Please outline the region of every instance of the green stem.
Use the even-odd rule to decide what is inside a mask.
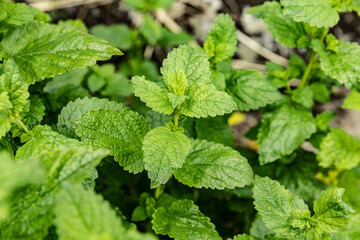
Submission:
[[[18,118],[14,118],[15,121],[17,125],[25,131],[28,136],[33,136],[33,134],[22,121]]]
[[[315,54],[313,51],[313,50],[311,50],[312,52],[309,54],[310,58],[309,63],[306,68],[305,72],[301,80],[300,86],[298,87],[302,88],[305,87],[308,83],[308,82],[313,65],[317,60],[316,52]]]
[[[164,191],[164,185],[162,185],[158,186],[155,190],[155,195],[154,193],[155,199],[158,199]]]
[[[181,114],[180,111],[176,111],[175,109],[174,121],[174,125],[176,129],[178,128],[179,118]]]

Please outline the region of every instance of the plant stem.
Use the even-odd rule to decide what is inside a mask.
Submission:
[[[179,118],[181,114],[180,111],[175,110],[175,113],[173,121],[174,119],[174,126],[176,130],[178,127]]]
[[[305,72],[301,80],[300,86],[298,87],[302,88],[305,87],[308,83],[308,82],[313,65],[316,61],[317,59],[316,54],[312,49],[310,55],[309,53],[310,58],[309,63],[306,68]]]
[[[28,136],[33,136],[33,134],[22,121],[18,118],[14,118],[15,121],[17,125],[25,131]]]
[[[164,191],[164,185],[162,185],[158,186],[155,190],[155,195],[154,193],[155,199],[158,199]]]

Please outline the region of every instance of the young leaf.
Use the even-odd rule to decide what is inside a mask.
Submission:
[[[338,23],[339,19],[339,15],[336,10],[332,6],[332,0],[315,0],[317,1],[309,0],[281,0],[281,4],[285,7],[284,8],[283,12],[287,15],[291,17],[298,22],[303,21],[307,23],[312,26],[321,27],[332,27]]]
[[[346,87],[351,88],[353,85],[360,84],[360,66],[357,64],[360,60],[360,46],[356,43],[352,42],[338,41],[338,52],[329,51],[325,51],[322,47],[323,47],[322,43],[319,44],[320,48],[314,48],[319,53],[320,57],[320,64],[321,68],[326,74],[335,79],[339,82],[346,85]],[[314,41],[314,44],[318,44],[319,42]]]
[[[189,85],[195,84],[196,83],[200,85],[210,83],[210,65],[208,59],[208,55],[199,47],[182,45],[168,54],[167,58],[163,61],[163,65],[161,69],[161,72],[163,75],[165,83],[170,76],[170,72],[174,71],[176,68],[176,71],[181,71],[184,73]]]
[[[154,240],[155,238],[150,235],[143,235],[134,230],[128,230],[123,226],[122,221],[111,207],[109,203],[104,200],[101,196],[96,194],[92,191],[88,191],[77,185],[65,185],[56,197],[55,213],[56,217],[55,221],[56,229],[60,240],[75,239],[81,240],[96,239],[103,239],[114,240],[119,239],[120,235],[124,239],[137,239]]]
[[[210,31],[207,36],[204,44],[204,48],[207,54],[211,57],[211,62],[215,63],[229,59],[233,56],[237,48],[237,40],[235,23],[231,19],[230,15],[224,14],[219,14],[215,20],[212,26]]]
[[[138,113],[124,109],[122,110],[99,109],[98,111],[91,111],[83,115],[75,122],[76,126],[76,133],[84,143],[88,144],[96,148],[107,149],[111,151],[110,155],[114,156],[114,160],[119,162],[120,166],[124,167],[124,169],[132,173],[138,173],[144,170],[142,144],[143,138],[150,130],[150,124],[141,116]]]
[[[92,110],[96,111],[100,109],[120,110],[124,108],[124,106],[122,103],[118,103],[113,101],[109,101],[108,99],[101,99],[94,97],[90,98],[86,97],[85,98],[79,99],[73,102],[69,102],[66,107],[64,107],[58,117],[58,121],[57,126],[60,133],[68,137],[75,138],[77,137],[75,133],[75,121],[79,119],[82,114],[85,114]]]
[[[151,108],[155,111],[165,114],[170,114],[173,112],[174,108],[168,96],[166,91],[153,82],[146,80],[144,76],[140,77],[137,76],[132,78],[130,82],[130,86],[132,90],[135,94],[135,96],[140,97],[141,101],[145,102],[147,106]]]
[[[185,159],[191,148],[191,143],[189,139],[184,135],[181,128],[177,130],[173,131],[165,127],[158,127],[148,132],[143,141],[143,145],[145,168],[148,172],[148,175],[151,180],[151,187],[154,188],[158,187],[161,184],[165,184],[169,180],[172,175],[173,170],[181,167],[185,161]]]
[[[213,84],[208,84],[202,85],[194,84],[189,87],[188,94],[188,98],[183,104],[181,109],[181,113],[186,116],[191,117],[202,118],[210,116],[213,117],[217,115],[223,115],[227,113],[231,113],[236,107],[236,106],[233,100],[227,93],[217,90]]]
[[[354,90],[345,98],[345,99],[344,103],[342,107],[343,108],[348,108],[358,110],[360,111],[360,93],[358,91]]]
[[[301,48],[307,46],[303,46],[302,41],[309,43],[309,39],[307,38],[307,34],[305,30],[304,24],[296,22],[290,17],[286,15],[282,12],[282,6],[277,2],[274,1],[270,2],[265,2],[263,5],[254,7],[249,10],[248,13],[253,14],[257,17],[263,18],[266,25],[268,29],[273,35],[277,41],[285,46],[294,48],[297,47]],[[258,13],[260,9],[261,7],[261,14],[259,15]]]
[[[11,123],[9,117],[9,113],[11,110],[12,106],[8,96],[7,92],[3,92],[1,93],[0,94],[0,135],[0,139],[5,136],[5,134],[9,131],[11,127]]]
[[[164,82],[167,87],[170,91],[178,96],[184,95],[187,89],[188,85],[188,81],[187,81],[185,73],[181,70],[177,69],[174,69],[169,71],[167,76],[168,77],[164,78]]]
[[[182,183],[191,187],[202,188],[221,189],[228,188],[243,187],[252,183],[253,173],[251,168],[246,159],[236,151],[228,147],[216,143],[208,142],[205,140],[193,140],[192,145],[192,149],[185,162],[181,168],[175,170],[174,175],[176,179]]]
[[[210,221],[210,219],[202,214],[199,209],[192,201],[188,200],[179,200],[175,202],[167,209],[163,207],[159,207],[154,213],[152,222],[154,230],[156,234],[168,235],[172,238],[179,240],[220,240],[221,238],[217,232],[216,233],[215,227]]]
[[[282,98],[282,96],[275,86],[272,84],[264,74],[256,71],[246,70],[236,70],[232,72],[231,78],[228,83],[226,91],[232,96],[237,106],[237,109],[241,111],[255,110],[268,104],[274,103]]]
[[[292,95],[291,97],[293,101],[302,105],[307,108],[311,108],[314,104],[313,97],[314,99],[314,94],[311,88],[305,87],[303,88],[297,88],[296,90],[292,91]]]
[[[339,169],[350,169],[357,166],[360,162],[360,141],[351,136],[341,129],[333,128],[326,136],[321,143],[317,157],[322,167],[329,167],[333,165]]]
[[[292,106],[285,104],[274,111],[265,113],[261,121],[261,125],[258,136],[259,152],[260,156],[259,160],[261,165],[272,162],[280,158],[290,154],[306,139],[316,132],[316,128],[315,121],[310,111],[299,106]]]
[[[267,227],[274,232],[278,234],[279,237],[284,237],[293,235],[295,231],[288,222],[289,217],[290,217],[293,210],[308,210],[308,206],[304,202],[304,201],[297,196],[289,192],[281,185],[276,181],[272,180],[267,177],[263,177],[255,176],[255,181],[253,189],[254,197],[255,200],[254,203],[256,209],[260,214]]]
[[[20,74],[22,78],[26,83],[31,84],[78,67],[82,67],[95,64],[97,60],[107,60],[113,55],[122,55],[121,51],[115,48],[105,41],[88,34],[82,33],[78,31],[70,31],[64,28],[49,24],[33,22],[31,22],[13,30],[7,33],[0,43],[0,47],[4,50],[4,55],[5,59],[12,59],[19,68]]]

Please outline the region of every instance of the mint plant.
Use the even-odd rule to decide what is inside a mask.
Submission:
[[[0,238],[5,239],[221,239],[359,239],[359,184],[360,140],[341,129],[328,127],[336,113],[328,112],[317,113],[313,111],[314,105],[329,102],[333,86],[343,85],[352,91],[345,100],[343,107],[359,110],[358,44],[338,40],[329,31],[339,20],[339,13],[359,9],[357,1],[293,1],[267,2],[248,11],[263,20],[276,40],[284,46],[307,50],[307,60],[294,54],[290,57],[289,66],[284,67],[271,62],[266,62],[266,73],[250,70],[233,69],[230,64],[237,48],[236,27],[229,15],[221,14],[217,17],[202,47],[181,45],[169,52],[160,69],[161,76],[152,78],[140,71],[134,75],[127,86],[112,64],[95,65],[98,60],[104,61],[123,53],[107,41],[89,34],[81,21],[68,21],[51,24],[49,16],[24,4],[16,4],[7,0],[0,1]],[[248,131],[246,137],[257,142],[256,150],[234,145],[233,133],[227,122],[233,111],[261,111],[262,117],[259,124]],[[153,9],[166,6],[170,1],[145,1],[126,1],[147,14]],[[306,140],[318,151],[311,152],[301,148]],[[148,38],[148,44],[159,44],[159,38],[153,41]],[[143,32],[145,38],[157,36]],[[109,37],[110,42],[116,45],[116,39]],[[149,20],[143,24],[158,24]]]

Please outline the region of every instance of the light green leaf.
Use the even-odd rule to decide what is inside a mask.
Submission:
[[[211,58],[211,61],[215,63],[229,59],[233,56],[237,48],[237,40],[235,23],[231,19],[230,15],[224,14],[219,14],[215,20],[212,26],[210,31],[207,36],[204,44],[204,48],[207,53]]]
[[[94,35],[107,41],[116,47],[120,49],[126,50],[130,49],[132,45],[132,41],[131,36],[132,32],[130,28],[127,25],[123,24],[118,24],[109,26],[103,25],[97,25],[92,28],[91,28],[90,32]]]
[[[285,104],[274,111],[265,113],[261,121],[261,125],[258,136],[258,140],[259,148],[258,152],[260,156],[259,160],[261,165],[272,162],[280,158],[290,154],[302,144],[304,140],[309,138],[312,134],[316,132],[316,128],[315,121],[310,111],[299,106],[292,106]]]
[[[333,236],[331,239],[332,240],[351,240],[358,239],[360,235],[360,230],[358,227],[360,224],[360,214],[356,214],[352,219],[351,218],[348,224],[342,228],[335,234]]]
[[[231,148],[204,140],[194,140],[192,143],[192,149],[187,157],[185,162],[181,168],[175,170],[174,175],[176,179],[182,183],[191,187],[202,188],[221,189],[228,188],[232,189],[236,187],[243,187],[252,183],[253,173],[251,168],[246,159],[237,152]]]
[[[122,103],[118,103],[113,101],[109,101],[108,99],[101,99],[94,97],[90,98],[86,97],[84,98],[75,100],[74,102],[69,102],[66,107],[64,107],[58,117],[58,121],[57,126],[60,133],[68,137],[75,138],[77,137],[75,133],[75,121],[79,119],[82,114],[85,114],[92,110],[96,111],[100,109],[120,110],[124,108],[124,106]]]
[[[254,237],[246,234],[242,234],[240,235],[241,234],[234,236],[233,240],[255,240],[258,239]],[[227,239],[230,240],[232,239]]]
[[[182,71],[185,75],[189,85],[197,83],[200,85],[210,83],[210,65],[208,60],[208,56],[200,47],[181,45],[180,47],[176,48],[168,54],[167,58],[163,61],[163,65],[160,71],[163,75],[164,79],[169,78],[170,72],[175,70]]]
[[[345,99],[344,103],[342,107],[343,108],[348,108],[358,110],[360,111],[360,93],[357,91],[353,90]]]
[[[189,139],[183,133],[182,127],[177,130],[173,131],[165,127],[158,127],[148,132],[143,141],[143,145],[145,168],[148,172],[148,175],[151,180],[151,187],[155,188],[162,184],[164,184],[169,180],[172,175],[173,170],[177,169],[181,167],[185,161],[187,155],[191,149],[191,143]]]
[[[12,105],[11,114],[13,117],[20,118],[20,114],[23,110],[28,101],[29,94],[28,89],[28,85],[23,82],[20,76],[19,69],[13,60],[9,60],[5,66],[5,74],[0,77],[0,93],[4,92],[8,92],[9,99]]]
[[[181,95],[179,96],[172,93],[169,93],[167,94],[170,101],[173,107],[174,108],[175,108],[180,105],[187,99],[188,99],[188,96],[184,95]]]
[[[55,214],[56,215],[55,222],[57,232],[60,240],[66,240],[70,239],[85,240],[93,239],[106,240],[117,240],[121,235],[121,238],[129,240],[143,239],[148,240],[153,240],[156,238],[149,234],[143,235],[133,229],[129,230],[124,227],[121,219],[117,215],[116,211],[112,209],[109,203],[103,199],[101,195],[97,195],[92,191],[88,191],[77,185],[65,185],[61,191],[56,197]]]
[[[0,234],[1,239],[11,239],[34,240],[43,239],[48,233],[48,229],[52,224],[53,214],[54,195],[61,184],[65,182],[74,183],[78,183],[85,178],[89,176],[89,171],[98,165],[101,159],[105,157],[108,153],[103,150],[93,150],[87,147],[74,147],[65,148],[61,147],[47,151],[43,149],[42,153],[37,157],[43,165],[46,172],[46,179],[44,184],[40,186],[32,186],[19,192],[13,200],[10,217],[5,220],[0,226],[2,230]]]
[[[242,111],[255,110],[268,104],[274,103],[282,98],[282,96],[275,86],[268,80],[267,76],[262,73],[256,71],[248,70],[237,70],[232,72],[231,79],[228,83],[226,91],[231,95],[235,102],[238,110]]]
[[[35,16],[36,16],[37,12],[36,10],[28,6],[24,3],[16,3],[6,0],[0,2],[0,20],[1,20],[8,24],[13,25],[21,25],[31,21],[34,20]]]
[[[164,82],[168,89],[173,93],[179,96],[184,95],[188,87],[188,81],[187,81],[185,73],[181,70],[178,69],[174,69],[169,71],[167,76],[165,77],[164,78]]]
[[[213,117],[217,115],[223,115],[227,113],[231,113],[236,107],[236,106],[233,100],[227,93],[217,90],[213,84],[208,84],[202,85],[194,84],[189,87],[188,94],[189,98],[183,104],[181,109],[181,113],[186,116],[200,118],[209,116]]]
[[[325,132],[328,130],[328,127],[330,123],[331,123],[335,116],[335,113],[331,112],[324,112],[322,113],[317,115],[315,119],[317,128],[322,131]]]
[[[133,77],[129,84],[132,90],[135,94],[135,96],[140,97],[141,101],[145,102],[147,106],[158,112],[169,115],[173,112],[174,108],[168,97],[167,92],[156,84],[156,83],[146,80],[144,76],[140,77],[136,76],[137,77]]]
[[[277,2],[273,1],[271,2],[265,2],[263,5],[252,8],[247,13],[253,14],[259,18],[263,18],[266,25],[268,29],[279,43],[283,44],[285,46],[294,48],[297,47],[307,47],[302,45],[300,41],[307,38],[307,34],[303,25],[305,24],[296,22],[290,17],[286,15],[282,12],[282,6]],[[256,12],[258,12],[261,6],[261,15]]]
[[[314,93],[311,88],[307,87],[303,87],[305,88],[298,88],[293,91],[291,97],[293,101],[302,105],[307,108],[311,108],[314,104],[313,97],[314,99]]]
[[[155,45],[157,41],[161,38],[162,34],[162,32],[161,25],[150,16],[146,15],[145,16],[145,21],[139,28],[140,33],[142,34],[149,44],[154,45]]]
[[[96,148],[107,149],[111,151],[110,155],[114,156],[114,160],[119,162],[120,166],[124,167],[124,169],[132,173],[140,173],[144,168],[142,145],[143,138],[150,130],[150,124],[141,116],[138,113],[124,109],[120,110],[100,109],[96,111],[91,111],[83,115],[75,122],[76,126],[76,133],[84,143],[88,144]]]
[[[56,24],[59,26],[67,28],[69,30],[76,30],[84,33],[88,33],[88,30],[86,26],[82,20],[78,19],[68,19],[66,20],[61,20]]]
[[[330,167],[334,165],[337,168],[341,170],[346,169],[350,169],[356,167],[360,162],[360,141],[351,136],[341,129],[333,128],[326,136],[323,140],[320,145],[319,152],[317,156],[320,166],[325,167]]]
[[[339,19],[339,15],[336,10],[332,6],[332,0],[315,0],[317,1],[309,0],[281,0],[281,3],[284,7],[283,12],[287,15],[291,17],[298,22],[303,21],[307,23],[312,26],[321,27],[332,27],[338,23]]]
[[[353,85],[360,84],[360,68],[358,64],[360,60],[360,46],[354,42],[338,41],[338,52],[328,51],[321,49],[316,49],[320,56],[320,64],[321,68],[326,74],[335,79],[339,82],[346,85],[347,88],[351,88]]]
[[[157,44],[157,46],[164,47],[178,46],[182,44],[186,44],[189,42],[194,40],[194,37],[188,33],[186,32],[182,32],[176,33],[172,32],[166,28],[164,27],[162,27],[162,35],[160,39],[158,39]]]
[[[49,24],[32,22],[15,29],[7,33],[1,42],[0,46],[4,51],[4,55],[5,59],[13,59],[16,64],[19,68],[22,79],[27,83],[31,84],[78,67],[82,67],[95,64],[97,60],[107,60],[113,55],[122,55],[121,51],[115,48],[105,41],[88,34],[82,33],[76,30],[70,31],[64,28]]]
[[[227,117],[223,116],[216,116],[218,117],[210,118],[204,118],[196,119],[195,129],[196,131],[196,135],[198,139],[204,139],[212,142],[219,143],[220,143],[226,146],[233,147],[234,147],[234,133],[233,129],[229,126],[227,121]]]
[[[4,137],[6,133],[10,130],[11,126],[11,123],[9,117],[9,113],[11,110],[12,106],[10,101],[7,92],[2,92],[4,93],[0,93],[0,134],[0,138]],[[0,78],[1,80],[1,76]]]
[[[210,219],[202,214],[199,209],[192,201],[188,200],[179,200],[175,202],[167,209],[163,207],[159,207],[154,214],[152,222],[155,233],[163,235],[168,235],[172,238],[179,240],[220,240],[221,238],[217,232],[216,233],[215,227],[210,221]]]
[[[0,222],[6,219],[10,214],[11,200],[16,190],[27,185],[33,184],[37,184],[41,183],[43,175],[43,170],[39,164],[35,161],[29,161],[17,163],[13,160],[7,152],[0,152],[0,186],[1,190],[0,201]]]
[[[274,232],[278,234],[277,236],[281,237],[285,237],[290,236],[296,233],[296,231],[288,222],[288,218],[290,217],[293,210],[308,210],[308,206],[304,202],[304,201],[297,196],[289,192],[281,185],[278,182],[267,177],[261,178],[263,177],[255,176],[255,181],[253,189],[254,197],[255,201],[254,202],[255,208],[260,214],[267,227]]]
[[[352,208],[342,201],[342,196],[345,190],[346,189],[334,187],[333,186],[328,188],[324,191],[322,193],[319,197],[314,203],[314,210],[316,218],[319,222],[317,227],[321,229],[322,232],[326,232],[331,233],[336,232],[340,228],[346,225],[351,217],[355,212]]]

